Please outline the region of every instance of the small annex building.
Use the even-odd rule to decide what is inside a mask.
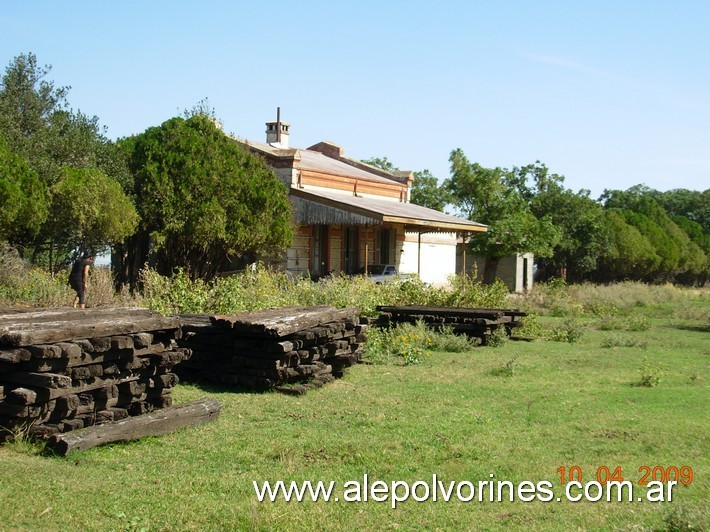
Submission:
[[[487,230],[487,226],[410,203],[410,193],[414,172],[388,172],[345,156],[342,148],[330,142],[320,142],[306,149],[289,147],[290,124],[277,119],[266,123],[266,143],[234,139],[263,158],[288,188],[294,211],[296,229],[293,242],[280,266],[296,275],[309,275],[315,278],[332,273],[363,274],[368,264],[395,264],[401,274],[417,274],[425,282],[443,284],[456,272],[456,236],[467,238]]]

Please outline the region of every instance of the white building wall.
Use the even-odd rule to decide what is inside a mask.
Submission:
[[[454,234],[443,234],[439,235],[423,234],[421,238],[421,268],[420,277],[423,282],[439,285],[448,284],[448,277],[455,274],[456,262],[456,240]],[[418,233],[407,233],[402,249],[400,267],[400,274],[417,274],[418,268]]]

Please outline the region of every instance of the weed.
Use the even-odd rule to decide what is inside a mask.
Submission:
[[[523,325],[515,330],[515,336],[533,339],[544,339],[547,335],[547,329],[540,323],[539,316],[535,313],[528,313],[528,315],[522,318]]]
[[[610,315],[602,317],[596,321],[596,327],[598,330],[605,331],[619,330],[623,329],[623,324],[622,320]]]
[[[508,338],[507,334],[504,327],[498,326],[500,327],[495,328],[487,339],[485,345],[496,348],[503,346],[506,342]]]
[[[429,337],[431,341],[431,350],[459,353],[471,350],[475,345],[467,335],[458,334],[454,333],[452,327],[448,326],[444,326],[434,332]]]
[[[504,305],[508,290],[501,281],[489,286],[462,276],[451,277],[452,285],[446,288],[427,285],[417,278],[407,279],[401,282],[377,285],[365,276],[334,276],[314,282],[307,278],[295,278],[287,272],[278,271],[262,266],[207,283],[197,280],[191,280],[187,272],[180,270],[170,277],[162,276],[148,268],[141,273],[144,300],[149,307],[164,313],[201,312],[230,313],[255,310],[278,306],[310,306],[327,304],[338,308],[358,307],[364,315],[377,315],[376,307],[383,304],[398,305],[464,306],[479,307],[499,307]]]
[[[517,366],[517,357],[514,357],[507,362],[503,366],[496,368],[491,371],[491,374],[495,376],[513,377]]]
[[[601,344],[601,348],[627,347],[634,348],[646,349],[648,345],[646,341],[637,339],[632,337],[623,337],[616,335],[611,335],[602,340]]]
[[[690,531],[698,531],[707,530],[708,524],[706,515],[701,511],[681,506],[675,508],[664,516],[664,530],[671,532]]]
[[[640,375],[640,379],[637,383],[638,386],[643,387],[655,387],[661,382],[663,373],[663,368],[660,364],[651,362],[645,356],[639,369]]]
[[[0,428],[3,432],[1,436],[0,440],[5,439],[4,447],[12,450],[18,453],[28,455],[41,455],[44,450],[44,444],[38,442],[30,436],[30,431],[33,423],[29,423],[19,425],[10,429]]]
[[[646,316],[635,314],[628,317],[626,321],[626,326],[627,330],[632,331],[647,331],[650,327],[650,321]]]
[[[561,342],[575,343],[580,340],[584,333],[584,325],[579,318],[569,317],[563,321],[562,325],[554,327],[551,332],[550,339],[554,341]]]
[[[365,358],[374,364],[383,364],[402,363],[406,365],[420,364],[428,355],[430,351],[465,352],[473,348],[473,344],[467,337],[454,334],[451,328],[443,328],[437,332],[421,321],[416,324],[401,324],[395,327],[387,328],[374,327],[368,331],[368,340],[365,345]]]

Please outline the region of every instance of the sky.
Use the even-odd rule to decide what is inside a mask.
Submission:
[[[71,86],[67,100],[73,108],[98,117],[111,139],[137,134],[189,109],[205,98],[228,132],[248,140],[265,141],[265,122],[276,118],[276,107],[291,126],[290,146],[304,149],[324,139],[342,146],[348,158],[386,157],[402,170],[429,170],[442,181],[449,176],[449,154],[457,147],[481,166],[510,168],[541,161],[573,190],[589,189],[595,199],[606,189],[624,189],[640,183],[656,189],[710,189],[710,1],[692,1],[460,1],[214,1],[76,1],[0,0],[0,61],[5,69],[17,55],[31,52],[52,69],[47,78],[59,86]]]

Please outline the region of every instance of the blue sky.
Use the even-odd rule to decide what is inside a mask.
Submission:
[[[564,177],[571,189],[589,188],[595,198],[606,188],[627,188],[639,182],[660,190],[675,188],[707,189],[710,182],[710,1],[602,1],[587,2],[431,1],[287,2],[165,1],[67,2],[20,0],[3,2],[0,12],[0,60],[4,69],[19,53],[35,52],[41,64],[53,65],[49,78],[57,85],[70,85],[69,104],[88,114],[98,116],[112,138],[140,133],[207,98],[227,131],[252,140],[264,140],[265,121],[275,118],[277,105],[291,125],[291,146],[304,148],[324,139],[342,145],[347,156],[361,159],[384,155],[402,169],[431,170],[440,180],[449,176],[448,155],[456,147],[484,166],[519,166],[539,160]]]

